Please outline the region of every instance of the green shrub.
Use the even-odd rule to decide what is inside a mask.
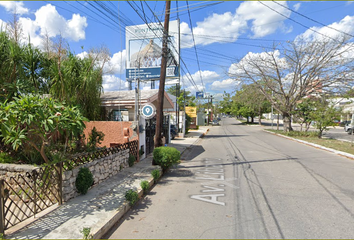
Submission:
[[[0,155],[0,163],[15,163],[16,161],[15,159],[6,153],[5,152],[1,152]]]
[[[99,144],[101,144],[104,139],[105,134],[103,132],[99,131],[97,131],[96,127],[93,127],[93,128],[90,135],[89,133],[89,137],[87,145],[88,150],[92,150],[92,151],[96,149],[97,148]]]
[[[83,239],[87,240],[88,239],[92,239],[93,235],[92,237],[92,234],[90,234],[91,230],[91,228],[85,228],[85,227],[81,230],[80,231],[83,235]]]
[[[134,164],[136,160],[135,156],[133,155],[129,155],[129,157],[128,161],[129,167],[132,167]]]
[[[156,183],[158,179],[159,179],[161,175],[160,170],[156,169],[155,169],[153,170],[152,170],[151,174],[153,178],[155,183]]]
[[[160,166],[161,166],[162,170],[165,171],[170,167],[175,164],[179,163],[180,157],[180,153],[176,148],[170,147],[158,147],[154,149],[153,154],[153,158],[156,164]]]
[[[131,189],[127,191],[125,195],[126,200],[130,202],[129,203],[131,206],[135,204],[138,200],[138,193],[134,191]]]
[[[142,156],[144,154],[144,150],[140,149],[139,152],[139,156]]]
[[[80,168],[75,184],[78,192],[82,194],[86,194],[88,190],[93,184],[94,180],[93,181],[93,176],[89,169],[85,167],[81,168]]]
[[[144,180],[142,181],[141,181],[140,185],[142,189],[145,194],[148,192],[149,188],[149,182],[145,180]]]

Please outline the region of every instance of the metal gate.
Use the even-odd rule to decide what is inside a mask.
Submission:
[[[163,135],[165,138],[166,144],[170,143],[169,142],[170,137],[169,126],[169,119],[170,115],[165,115],[163,118],[163,128],[162,133],[163,131]]]
[[[153,152],[154,146],[154,140],[156,124],[156,118],[151,118],[153,119],[148,119],[146,120],[145,133],[146,137],[145,135],[146,143],[145,141],[146,147],[146,155],[147,155]]]

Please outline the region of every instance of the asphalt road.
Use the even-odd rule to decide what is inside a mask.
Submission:
[[[140,204],[127,214],[105,238],[208,238],[215,239],[226,238],[230,239],[241,238],[354,238],[354,193],[353,189],[354,175],[354,161],[337,155],[264,132],[260,126],[240,126],[235,119],[224,118],[219,126],[212,127],[208,134],[194,147],[182,156],[183,162],[164,176]]]

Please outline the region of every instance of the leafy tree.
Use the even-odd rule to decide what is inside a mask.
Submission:
[[[176,84],[177,85],[172,85],[172,86],[166,89],[166,92],[174,96],[179,96],[181,92],[181,88],[180,85]]]
[[[223,98],[224,99],[219,102],[219,110],[221,113],[230,114],[232,110],[232,98],[230,94],[231,93],[226,93],[224,90]]]
[[[181,95],[177,98],[177,102],[180,107],[180,109],[183,109],[184,105],[189,106],[195,107],[196,105],[195,100],[196,100],[195,96],[192,96],[190,91],[185,91],[184,89],[184,91],[179,94]]]
[[[81,114],[77,108],[66,106],[51,98],[43,98],[37,95],[26,95],[19,98],[14,98],[14,101],[0,104],[0,116],[1,136],[5,144],[10,145],[16,152],[20,147],[27,148],[31,148],[39,152],[45,163],[50,162],[46,150],[50,145],[54,145],[59,141],[59,136],[64,136],[66,145],[70,139],[72,139],[83,132],[85,126],[83,122],[86,120]]]
[[[300,131],[304,130],[303,129],[303,124],[305,124],[306,130],[307,131],[309,130],[310,124],[312,120],[311,118],[311,114],[315,109],[315,102],[313,97],[308,97],[310,98],[305,98],[300,101],[297,105],[293,115],[300,123]]]
[[[320,97],[320,98],[313,99],[312,103],[314,107],[314,109],[310,112],[309,117],[314,123],[315,126],[319,131],[318,137],[321,138],[323,133],[323,131],[327,131],[328,130],[328,126],[333,126],[335,125],[334,120],[340,118],[341,112],[341,111],[328,103],[324,97]]]
[[[259,117],[259,122],[261,125],[261,120],[263,112],[269,112],[271,104],[270,103],[262,93],[259,87],[255,84],[251,84],[247,85],[243,85],[240,90],[236,92],[235,96],[233,98],[234,101],[239,103],[243,106],[239,109],[238,115],[241,115],[245,117],[249,117],[251,118],[251,122],[253,122],[254,117],[258,115]]]

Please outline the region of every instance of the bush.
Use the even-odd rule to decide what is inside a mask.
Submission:
[[[180,157],[180,153],[176,148],[170,147],[158,147],[154,149],[153,154],[153,158],[156,164],[160,166],[161,166],[162,170],[165,171],[170,167],[174,165],[175,164],[179,163]]]
[[[5,152],[1,152],[0,155],[0,163],[15,163],[16,161],[15,159],[6,153]]]
[[[128,161],[129,167],[132,167],[134,164],[136,160],[135,156],[133,155],[129,155],[129,157]]]
[[[142,181],[141,181],[140,185],[142,189],[145,194],[148,192],[149,188],[149,182],[145,180],[144,180]]]
[[[151,174],[153,178],[155,183],[156,183],[158,179],[159,179],[161,175],[160,170],[156,169],[155,169],[153,170],[152,170]]]
[[[126,200],[130,202],[129,203],[131,206],[135,204],[138,200],[138,193],[134,191],[131,189],[127,191],[125,195]]]
[[[93,184],[93,176],[89,169],[85,167],[81,168],[80,168],[75,184],[78,192],[82,194],[86,194],[88,190]]]
[[[144,150],[140,149],[139,152],[139,156],[142,156],[144,154]]]
[[[105,134],[103,132],[99,131],[97,131],[96,127],[93,127],[93,128],[90,135],[89,133],[89,137],[87,145],[88,150],[92,150],[92,151],[96,149],[97,148],[99,144],[101,144],[104,139]]]

